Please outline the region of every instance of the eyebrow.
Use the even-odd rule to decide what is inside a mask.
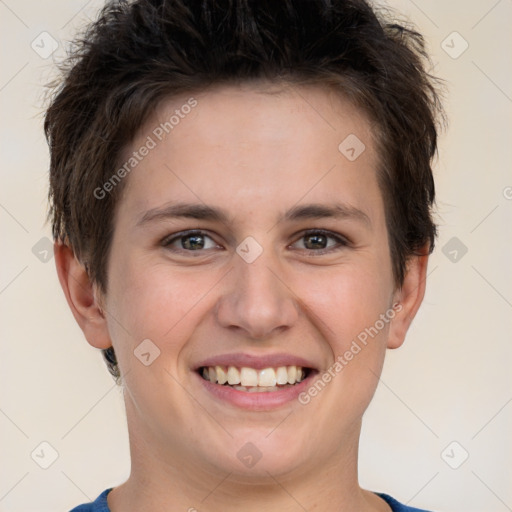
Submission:
[[[151,209],[146,212],[137,223],[138,226],[152,222],[176,218],[187,218],[220,222],[226,224],[230,224],[230,218],[227,212],[221,208],[209,206],[205,204],[193,203],[177,203],[160,208]],[[372,226],[371,221],[368,215],[363,211],[350,205],[337,203],[335,204],[315,204],[297,205],[281,215],[277,222],[327,218],[354,220],[366,224],[370,229]]]

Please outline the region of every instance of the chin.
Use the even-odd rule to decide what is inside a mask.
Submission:
[[[244,483],[255,483],[255,479],[261,479],[261,484],[268,483],[268,479],[282,477],[293,472],[303,464],[307,463],[308,455],[303,449],[308,444],[298,440],[285,431],[278,433],[278,422],[275,427],[262,429],[245,429],[241,432],[233,433],[233,438],[226,439],[225,447],[216,454],[209,454],[208,458],[224,471],[233,475],[229,478]]]

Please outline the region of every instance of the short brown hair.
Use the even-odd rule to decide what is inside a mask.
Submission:
[[[380,157],[379,182],[384,199],[394,278],[398,287],[402,284],[408,258],[422,250],[433,251],[437,229],[431,215],[435,192],[431,163],[437,148],[437,120],[442,117],[437,80],[428,74],[424,65],[428,61],[421,34],[403,24],[399,25],[382,12],[373,10],[365,0],[183,0],[138,0],[131,2],[118,0],[107,4],[98,17],[74,43],[67,59],[61,66],[63,77],[53,84],[53,96],[45,117],[44,128],[50,148],[50,215],[54,239],[68,244],[102,290],[107,291],[107,265],[113,230],[114,213],[123,183],[99,200],[94,191],[111,178],[119,164],[119,156],[161,101],[183,93],[205,90],[209,87],[261,80],[294,84],[315,84],[333,87],[365,112],[372,123]],[[111,373],[120,376],[114,352],[112,348],[103,351]]]

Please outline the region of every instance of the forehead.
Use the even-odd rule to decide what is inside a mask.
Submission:
[[[376,179],[378,161],[369,122],[363,114],[340,95],[324,87],[257,84],[253,85],[219,87],[199,93],[171,98],[161,103],[123,153],[121,160],[127,162],[133,154],[146,145],[151,148],[128,176],[123,201],[132,212],[141,212],[174,201],[229,204],[240,212],[265,206],[267,210],[285,203],[291,207],[303,198],[314,203],[343,200],[352,206],[365,203],[378,214],[380,196]]]
[[[334,141],[336,147],[337,139],[349,134],[357,135],[369,145],[373,147],[370,125],[364,113],[344,98],[341,92],[335,92],[332,87],[308,85],[304,86],[266,82],[258,82],[232,86],[217,86],[201,93],[182,95],[162,101],[158,106],[155,113],[140,131],[142,137],[151,134],[159,140],[168,136],[186,141],[191,137],[206,147],[218,147],[222,144],[229,145],[231,152],[257,146],[260,152],[267,146],[277,147],[285,143],[295,147],[295,152],[300,153],[301,149],[310,150],[309,145],[301,145],[305,138],[317,142],[323,138],[327,144]],[[325,139],[326,134],[333,136]]]

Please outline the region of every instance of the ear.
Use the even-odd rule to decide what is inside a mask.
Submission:
[[[59,280],[73,315],[83,332],[89,344],[96,348],[103,349],[109,348],[112,344],[110,338],[106,318],[100,305],[96,287],[91,281],[85,267],[79,262],[70,248],[62,243],[54,243],[54,249],[55,261]]]
[[[428,250],[423,255],[410,257],[408,261],[404,281],[400,289],[396,290],[393,296],[393,304],[399,304],[393,308],[397,312],[390,325],[388,336],[387,348],[394,349],[399,347],[403,344],[407,332],[423,300],[426,287],[426,275],[428,259]]]

